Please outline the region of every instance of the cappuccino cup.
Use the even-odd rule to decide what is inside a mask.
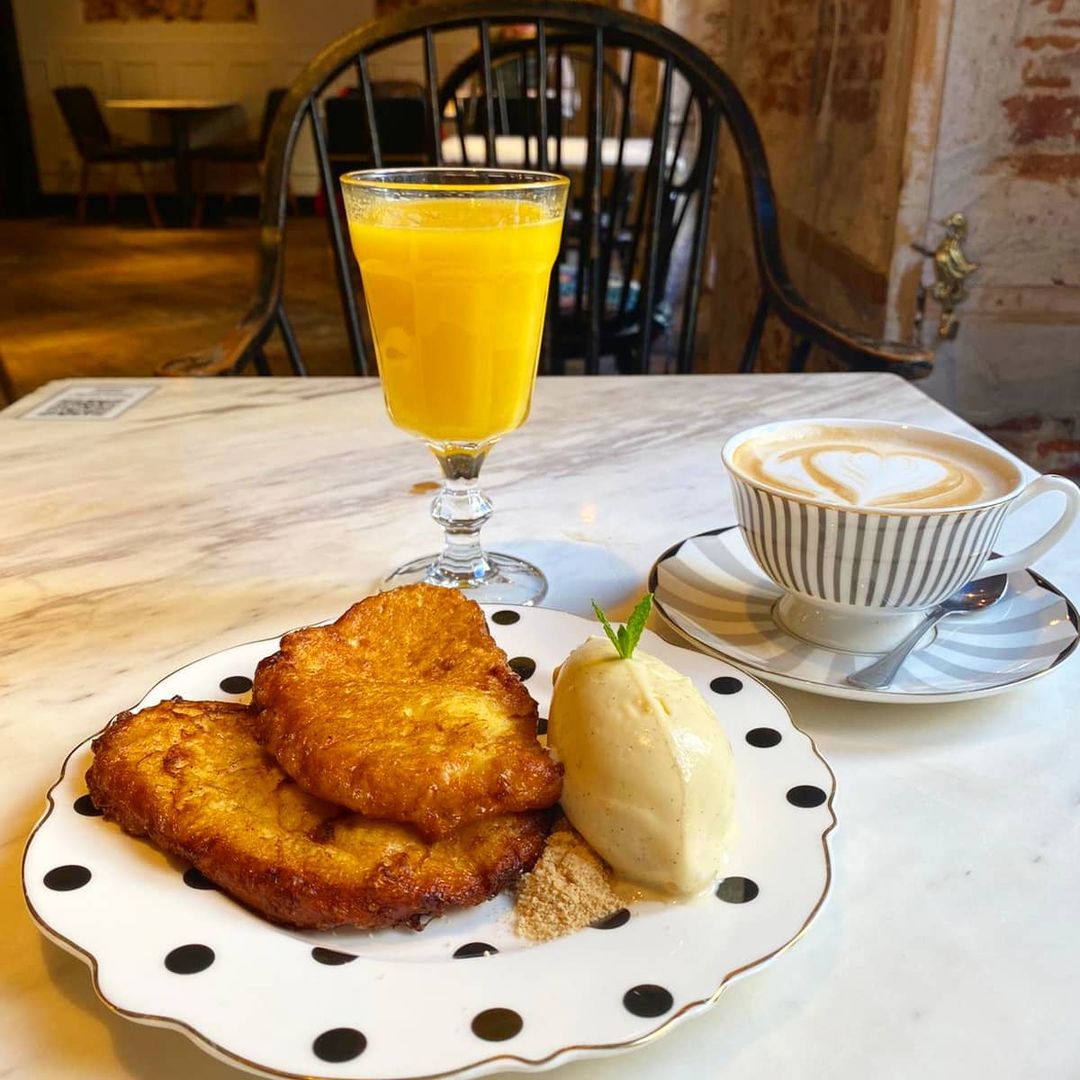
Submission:
[[[974,578],[1026,569],[1064,536],[1080,511],[1080,488],[1061,476],[1043,475],[1026,484],[1017,465],[1004,454],[974,440],[899,423],[866,420],[802,419],[761,425],[734,435],[724,446],[721,457],[730,477],[738,521],[750,550],[761,569],[784,593],[773,612],[777,621],[793,634],[833,649],[866,653],[885,652],[909,633],[927,611]],[[989,560],[1005,517],[1018,507],[1049,491],[1062,494],[1064,506],[1056,522],[1043,535],[1021,549]]]

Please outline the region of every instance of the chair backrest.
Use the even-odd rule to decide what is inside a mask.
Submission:
[[[84,85],[56,86],[53,91],[67,127],[81,157],[91,159],[112,145],[112,137],[92,89]]]
[[[539,83],[538,44],[535,38],[496,42],[491,47],[492,107],[496,135],[537,136]],[[547,102],[549,136],[588,135],[588,110],[583,89],[587,87],[591,76],[592,52],[588,36],[580,34],[547,34]],[[485,132],[487,104],[482,51],[476,51],[459,63],[441,83],[439,101],[445,115],[447,107],[460,111],[465,123],[456,127],[478,135]],[[618,136],[617,116],[626,88],[622,75],[611,63],[604,63],[602,134],[609,137]]]
[[[271,88],[266,94],[257,144],[261,158],[265,158],[270,132],[281,104],[288,92],[288,87]]]
[[[658,77],[663,66],[636,42],[596,50],[593,29],[565,28],[545,34],[542,71],[538,36],[496,43],[490,49],[490,97],[482,49],[465,58],[447,77],[439,91],[440,110],[457,118],[457,154],[480,164],[483,149],[465,138],[465,132],[485,134],[489,110],[499,151],[499,136],[515,135],[526,166],[570,173],[576,182],[551,297],[547,370],[562,373],[570,360],[580,359],[586,372],[595,373],[604,357],[612,357],[616,370],[643,372],[651,368],[654,342],[666,335],[669,356],[662,358],[667,368],[675,355],[677,371],[689,370],[691,339],[669,307],[669,272],[676,247],[682,241],[684,258],[707,223],[697,210],[707,177],[701,152],[702,104],[674,72],[667,106],[654,92],[644,104],[634,100],[635,82],[649,78],[643,68],[652,60]],[[540,161],[540,100],[546,101],[547,163]],[[668,132],[659,130],[660,109],[668,113]],[[647,312],[641,302],[650,296],[655,307]],[[595,70],[602,72],[598,97],[594,79]],[[659,192],[660,215],[650,219]],[[587,151],[582,160],[576,153],[584,142]]]
[[[350,349],[357,373],[369,372],[368,350],[358,302],[358,276],[348,241],[330,150],[323,101],[344,73],[355,69],[372,165],[382,167],[393,137],[380,118],[369,62],[411,46],[425,74],[423,112],[431,164],[457,164],[470,138],[461,109],[449,107],[456,87],[438,71],[439,46],[471,36],[476,45],[465,66],[476,71],[486,103],[475,164],[520,166],[522,157],[541,170],[563,170],[574,177],[573,199],[551,293],[542,363],[551,371],[554,359],[579,355],[587,372],[599,372],[604,354],[615,354],[621,371],[648,372],[654,343],[661,342],[676,371],[690,370],[714,177],[722,128],[729,133],[742,166],[762,294],[743,356],[754,358],[766,313],[776,314],[793,332],[800,363],[810,343],[820,345],[851,367],[897,370],[907,360],[923,361],[926,355],[909,346],[886,347],[832,326],[806,305],[791,282],[780,252],[774,196],[760,135],[745,102],[727,75],[695,45],[650,19],[580,0],[448,0],[407,8],[348,33],[322,51],[292,84],[271,129],[264,179],[257,293],[251,308],[218,356],[219,369],[260,361],[262,344],[277,326],[297,371],[304,370],[282,302],[286,180],[302,131],[310,129],[327,202],[327,220]],[[512,135],[519,161],[499,160],[505,142],[497,136],[496,60],[501,56],[499,32],[511,33],[525,69],[516,98],[535,107],[535,140]],[[584,112],[584,133],[576,142],[551,130],[569,95]],[[665,288],[676,260],[684,286],[679,298]],[[557,60],[560,48],[580,59],[571,70]],[[612,136],[604,139],[605,119],[615,97]]]

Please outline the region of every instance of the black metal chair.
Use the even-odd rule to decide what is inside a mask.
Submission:
[[[603,253],[599,357],[612,357],[618,371],[633,371],[640,366],[639,281],[635,279],[634,212],[644,213],[642,175],[627,167],[622,154],[631,129],[632,60],[626,69],[627,79],[609,62],[604,62],[600,135],[616,160],[613,168],[601,153],[602,199],[598,232]],[[478,50],[455,67],[440,87],[440,109],[462,119],[451,145],[462,161],[484,162],[484,154],[471,153],[466,131],[475,136],[485,133],[489,107],[492,115],[498,156],[500,135],[519,136],[517,147],[526,167],[539,168],[539,121],[541,86],[537,41],[521,38],[495,44],[490,49],[492,98],[486,96],[483,50]],[[577,183],[568,207],[564,237],[552,287],[545,371],[563,374],[569,362],[588,357],[592,298],[583,286],[589,267],[582,255],[589,209],[587,184]],[[550,168],[581,178],[583,162],[573,166],[563,155],[564,139],[588,140],[590,130],[589,89],[594,54],[588,33],[559,32],[547,34],[545,93]],[[656,296],[666,297],[671,256],[683,219],[670,216],[663,221],[654,246],[661,254],[655,285]],[[658,301],[651,319],[647,348],[670,328],[671,318],[666,304]],[[702,170],[680,181],[679,194],[684,202],[698,194],[696,188],[707,181]],[[680,148],[692,119],[688,108],[681,121]]]
[[[190,156],[197,166],[209,164],[220,164],[246,166],[254,169],[261,179],[263,163],[271,129],[278,110],[289,90],[282,88],[270,88],[265,98],[258,137],[253,140],[225,143],[214,143],[194,150]],[[204,184],[200,183],[193,218],[193,227],[199,227],[202,223],[205,206],[205,195]],[[230,196],[226,193],[226,206]]]
[[[565,231],[564,245],[576,243],[578,260],[573,297],[577,338],[556,342],[552,339],[570,332],[564,320],[549,317],[542,360],[545,370],[557,369],[558,356],[581,355],[586,373],[599,372],[612,324],[618,322],[618,356],[622,370],[649,372],[659,313],[664,312],[665,347],[676,371],[690,371],[714,178],[722,129],[730,135],[745,178],[761,297],[741,359],[744,370],[753,366],[767,315],[778,317],[793,333],[792,369],[800,369],[810,348],[816,346],[850,369],[893,371],[913,378],[931,370],[929,354],[912,345],[874,341],[836,326],[806,303],[791,281],[782,258],[773,192],[762,141],[745,101],[727,75],[696,46],[652,20],[578,0],[459,0],[403,10],[345,35],[320,53],[292,85],[271,131],[266,167],[256,293],[250,308],[227,339],[205,353],[163,364],[160,374],[234,374],[249,368],[268,373],[264,345],[276,328],[295,372],[305,371],[283,300],[286,178],[303,129],[311,130],[323,186],[333,194],[335,185],[321,100],[334,80],[351,67],[357,70],[374,167],[385,161],[368,63],[374,54],[410,41],[418,47],[423,60],[431,163],[442,164],[444,138],[463,138],[461,110],[443,111],[447,101],[437,67],[436,35],[444,30],[475,30],[483,97],[496,105],[493,28],[533,24],[535,33],[526,43],[535,53],[535,157],[528,164],[557,171],[563,163],[563,143],[551,129],[548,103],[550,90],[549,63],[553,47],[585,47],[592,60],[581,93],[585,108],[587,152],[576,193],[583,211],[579,229]],[[338,198],[327,199],[327,219],[352,362],[359,375],[373,370],[363,332],[358,279]],[[636,130],[648,151],[629,217],[620,209],[629,138]],[[621,73],[618,136],[604,145],[605,71],[609,64]],[[682,296],[663,295],[677,240],[687,251]],[[496,107],[484,109],[484,159],[489,166],[496,161]],[[656,70],[655,103],[643,116],[637,79],[648,66]],[[612,296],[612,268],[621,265],[623,285]],[[556,62],[551,78],[558,80],[563,67]],[[548,302],[558,304],[557,287]]]
[[[113,164],[108,191],[108,210],[110,218],[115,210],[117,174],[120,164],[130,164],[135,170],[144,194],[150,219],[155,227],[161,227],[161,219],[142,167],[144,163],[164,161],[173,157],[172,148],[164,145],[142,144],[125,144],[115,139],[107,125],[92,89],[83,85],[54,87],[54,95],[82,161],[77,212],[79,224],[85,224],[91,167],[100,164]]]
[[[539,71],[536,39],[516,39],[493,43],[490,50],[492,86],[491,106],[496,137],[501,135],[538,136]],[[583,99],[591,76],[592,54],[588,35],[559,33],[547,35],[547,125],[550,137],[571,133],[588,134],[588,110]],[[477,50],[457,64],[440,84],[439,101],[445,115],[448,104],[461,116],[463,123],[455,123],[458,133],[485,134],[488,102],[484,77],[483,50]],[[604,63],[604,107],[601,129],[604,136],[617,135],[618,108],[624,93],[624,81],[619,71],[609,63]]]

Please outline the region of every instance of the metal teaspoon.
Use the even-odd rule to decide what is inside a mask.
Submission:
[[[864,668],[849,675],[846,680],[850,685],[869,690],[884,689],[892,682],[910,653],[919,641],[937,622],[949,615],[977,611],[994,603],[1004,594],[1008,579],[1006,575],[996,575],[968,583],[929,611],[921,622],[900,642],[878,660]]]

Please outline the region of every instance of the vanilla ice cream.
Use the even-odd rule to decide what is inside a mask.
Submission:
[[[710,887],[721,871],[733,806],[734,778],[732,752],[714,713],[691,681],[657,658],[638,652],[624,660],[606,638],[590,637],[557,669],[548,723],[548,745],[565,769],[561,804],[571,823],[621,878],[670,893],[688,896]]]

